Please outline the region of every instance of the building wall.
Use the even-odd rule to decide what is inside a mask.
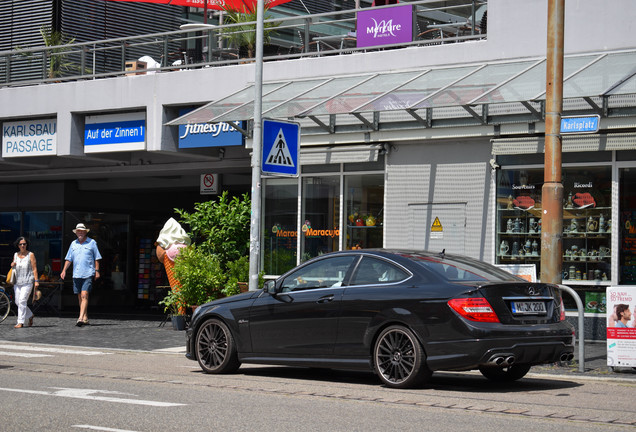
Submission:
[[[406,247],[420,249],[439,245],[449,252],[460,253],[487,260],[491,259],[493,239],[491,212],[492,204],[490,159],[491,147],[489,140],[476,139],[436,142],[396,144],[387,157],[385,204],[385,247]],[[437,216],[443,229],[441,242],[430,242],[431,228]],[[455,209],[463,212],[464,227],[454,227],[449,221]],[[413,220],[417,206],[431,208],[429,218]],[[457,249],[453,230],[457,230],[463,245]]]

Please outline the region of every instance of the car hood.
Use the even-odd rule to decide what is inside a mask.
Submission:
[[[221,298],[205,304],[200,306],[205,308],[222,304],[230,303],[243,300],[252,298],[258,296],[262,290],[258,290],[256,291],[250,291],[228,297]]]

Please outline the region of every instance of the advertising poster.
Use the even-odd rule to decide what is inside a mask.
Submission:
[[[636,286],[615,286],[607,288],[606,292],[607,308],[607,362],[608,366],[617,367],[636,367]]]

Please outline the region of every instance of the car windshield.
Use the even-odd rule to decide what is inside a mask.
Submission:
[[[494,282],[511,281],[517,281],[521,279],[508,272],[486,263],[461,257],[454,256],[441,258],[443,257],[416,255],[407,255],[410,259],[445,279],[452,281],[489,281]]]

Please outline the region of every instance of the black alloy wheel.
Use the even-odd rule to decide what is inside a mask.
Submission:
[[[198,362],[204,372],[215,374],[231,373],[236,371],[240,367],[234,339],[228,327],[221,321],[217,319],[210,319],[201,325],[197,333],[195,348]]]
[[[407,388],[420,387],[433,375],[425,363],[425,355],[421,345],[413,333],[408,328],[397,325],[392,325],[383,330],[377,339],[374,350],[374,365],[376,372],[384,384],[393,388]]]
[[[529,371],[532,366],[525,364],[514,364],[508,367],[486,366],[481,366],[479,369],[483,376],[490,380],[497,382],[509,382],[518,380],[524,377]]]

